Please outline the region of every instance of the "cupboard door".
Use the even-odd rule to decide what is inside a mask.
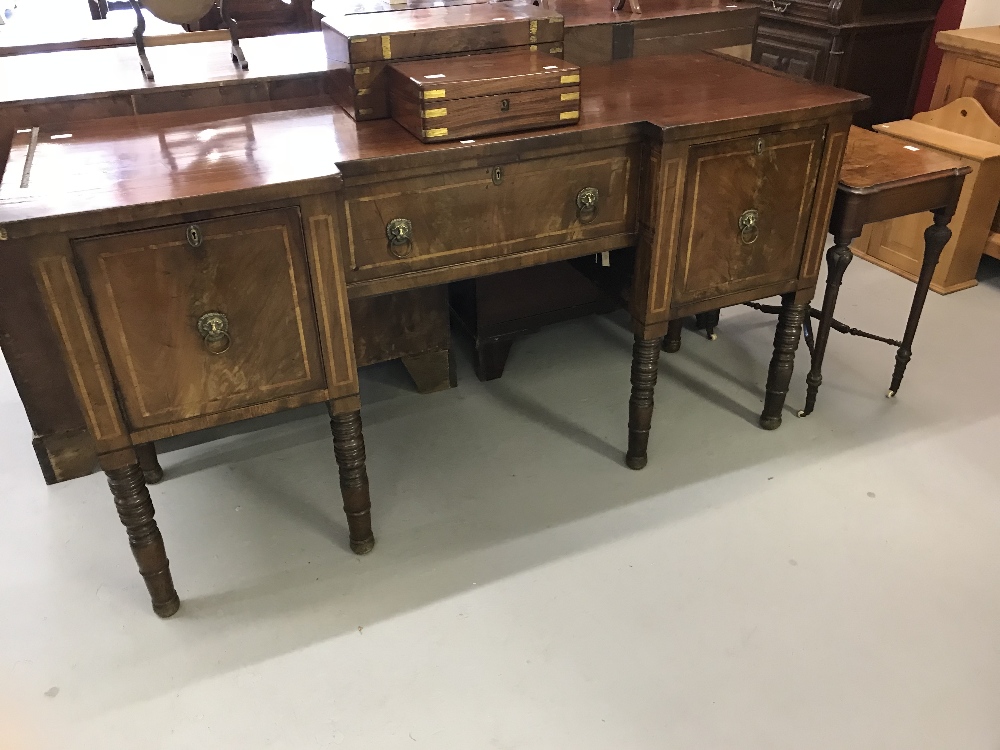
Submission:
[[[80,260],[130,427],[140,429],[267,402],[276,398],[324,389],[325,382],[297,209],[289,208],[91,238],[73,243]]]
[[[825,136],[825,125],[774,134],[756,136],[695,146],[689,151],[674,304],[685,304],[798,278]]]

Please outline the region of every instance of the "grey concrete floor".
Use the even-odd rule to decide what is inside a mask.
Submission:
[[[459,342],[459,388],[419,397],[396,364],[363,372],[364,415],[378,546],[367,558],[348,552],[327,421],[312,409],[225,431],[210,444],[183,439],[162,445],[167,480],[152,491],[183,606],[172,621],[153,616],[102,476],[45,488],[34,464],[29,429],[6,370],[0,373],[0,747],[74,748],[481,748],[902,749],[1000,748],[1000,282],[1000,264],[986,263],[977,289],[930,299],[901,396],[885,399],[894,353],[884,345],[834,335],[817,414],[797,420],[807,362],[801,350],[785,425],[773,434],[757,429],[774,320],[744,308],[724,312],[718,342],[687,334],[682,352],[662,359],[649,467],[638,474],[622,467],[631,339],[618,317],[593,318],[548,328],[516,345],[503,380],[480,385]],[[898,336],[913,285],[859,260],[850,268],[839,313],[844,321]]]

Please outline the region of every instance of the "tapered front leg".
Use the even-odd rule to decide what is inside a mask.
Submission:
[[[134,456],[122,466],[106,457],[100,457],[115,501],[119,517],[126,529],[133,554],[150,595],[154,612],[165,619],[178,611],[180,602],[173,583],[162,537],[154,518],[154,507],[143,477],[143,472]]]
[[[942,209],[934,212],[934,223],[925,232],[925,249],[920,276],[916,288],[902,344],[896,355],[896,362],[890,388],[886,396],[893,398],[899,390],[907,366],[912,356],[912,346],[931,282],[943,250],[952,237],[952,232],[949,226],[953,211],[949,209]]]
[[[774,352],[770,365],[764,407],[759,423],[762,428],[769,430],[776,430],[782,424],[782,412],[793,372],[795,355],[802,332],[803,320],[809,309],[808,303],[796,303],[796,293],[790,293],[782,296],[782,309],[779,315],[774,342]]]
[[[371,521],[369,483],[366,468],[366,458],[360,411],[356,410],[338,413],[331,409],[331,424],[334,440],[335,455],[338,464],[342,496],[348,524],[351,550],[360,555],[369,553],[375,545]]]
[[[663,337],[644,339],[637,334],[634,342],[631,375],[632,388],[629,409],[629,433],[626,463],[629,468],[636,470],[644,468],[648,460],[647,452],[654,402],[654,391],[657,378],[658,363]]]
[[[805,407],[797,414],[801,417],[808,416],[814,410],[819,388],[822,383],[822,367],[833,321],[840,288],[846,271],[853,258],[850,245],[854,238],[836,237],[834,246],[827,251],[828,275],[821,317],[812,349],[811,368],[806,378],[807,392]]]
[[[164,473],[159,463],[155,447],[153,443],[146,443],[133,446],[147,484],[157,484],[163,479]]]

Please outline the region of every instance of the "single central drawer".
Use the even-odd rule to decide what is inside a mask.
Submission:
[[[140,429],[247,406],[325,388],[298,210],[287,208],[88,239],[74,243],[131,429]]]
[[[518,163],[460,170],[437,175],[405,179],[345,190],[349,281],[357,281],[508,255],[573,242],[635,231],[635,207],[629,196],[635,194],[637,149],[623,146],[578,154],[538,159]],[[395,229],[397,242],[389,241]],[[406,239],[398,235],[405,230]]]

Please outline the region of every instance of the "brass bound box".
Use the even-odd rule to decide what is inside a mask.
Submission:
[[[424,142],[470,138],[578,123],[580,115],[580,67],[555,57],[535,52],[509,52],[489,55],[417,61],[394,64],[389,67],[389,93],[391,114],[396,121]]]
[[[328,57],[339,64],[332,74],[332,96],[356,120],[369,120],[389,117],[387,65],[398,61],[473,55],[514,50],[533,51],[562,55],[563,19],[561,15],[535,6],[525,0],[510,0],[500,3],[479,3],[415,9],[404,8],[374,12],[354,12],[323,18],[323,28]]]

